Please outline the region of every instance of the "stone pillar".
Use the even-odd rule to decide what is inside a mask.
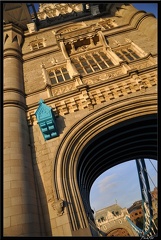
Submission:
[[[4,138],[4,174],[3,179],[4,189],[3,193],[4,203],[4,211],[3,228],[4,236],[41,236],[36,190],[33,169],[30,145],[29,132],[27,122],[25,98],[23,76],[23,68],[21,50],[21,46],[23,39],[23,33],[20,28],[17,27],[12,24],[4,25],[4,113],[4,132],[3,130]]]

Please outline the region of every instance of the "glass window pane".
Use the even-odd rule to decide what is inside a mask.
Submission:
[[[122,53],[126,55],[128,53],[124,50],[122,50]]]
[[[56,70],[55,73],[59,75],[60,74],[61,74],[60,70]]]
[[[51,84],[53,84],[57,83],[55,77],[51,77],[53,78],[50,78]]]
[[[89,63],[92,65],[96,64],[95,63],[95,61],[91,59],[90,58]]]
[[[118,55],[117,56],[121,58],[123,56],[118,52],[114,52]]]
[[[76,68],[80,68],[81,66],[79,63],[78,64],[74,64],[74,65]]]
[[[68,69],[64,68],[62,70],[63,74],[65,72],[67,72],[67,70]]]
[[[85,60],[81,60],[82,65],[84,66],[88,65],[86,61]]]
[[[64,73],[64,76],[65,80],[69,80],[70,78],[69,74],[68,73]]]
[[[133,51],[133,56],[137,59],[141,58],[134,52]]]
[[[109,66],[114,66],[114,65],[110,59],[109,59],[106,61]]]
[[[96,71],[100,70],[98,66],[96,65],[94,66],[92,66],[95,71]]]
[[[102,63],[99,63],[102,69],[108,68],[107,67],[104,62],[100,62]]]
[[[126,57],[130,60],[134,60],[134,59],[130,54],[126,54]]]
[[[97,60],[101,60],[99,56],[97,54],[93,54],[93,57]]]
[[[123,60],[126,60],[122,54],[118,52],[115,52],[118,57]]]
[[[100,52],[100,54],[103,58],[107,58],[108,57],[104,54],[106,53]]]
[[[84,66],[88,66],[87,62],[82,62],[83,67]]]
[[[58,82],[63,82],[64,80],[62,76],[60,75],[56,77],[58,78]]]
[[[128,50],[137,60],[139,57],[133,50],[129,49]]]
[[[54,74],[55,73],[51,72],[50,71],[49,76],[54,76]]]
[[[93,72],[91,68],[89,67],[87,68],[86,69],[87,73],[89,73]]]
[[[83,69],[78,69],[78,72],[82,75],[86,74],[85,73]]]

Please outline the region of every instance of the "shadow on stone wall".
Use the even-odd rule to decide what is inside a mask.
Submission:
[[[33,165],[34,177],[35,179],[36,191],[38,206],[39,218],[41,231],[41,235],[46,237],[48,236],[52,236],[52,233],[50,220],[48,206],[47,199],[43,183],[39,168],[38,169],[38,165],[36,161],[36,151],[35,146],[33,141],[34,141],[33,131],[32,127],[29,127],[30,138],[31,146],[32,157]],[[33,227],[34,229],[34,226]]]
[[[44,236],[52,236],[52,230],[49,212],[48,207],[48,201],[45,190],[42,178],[42,173],[39,168],[42,166],[40,162],[40,166],[38,161],[40,161],[41,160],[40,155],[41,150],[38,150],[34,142],[33,126],[31,126],[30,128],[29,126],[30,139],[30,143],[32,155],[33,167],[36,188],[36,192],[38,205],[39,218],[41,230],[41,235]],[[66,126],[65,123],[64,117],[60,115],[55,114],[56,118],[56,123],[59,136],[61,134],[62,134]],[[46,151],[47,147],[44,148],[44,145],[46,141],[44,139],[44,144],[42,144],[42,150]],[[38,129],[40,132],[40,134],[42,134],[40,129],[38,127]],[[39,147],[41,147],[41,143],[40,141]],[[40,140],[36,140],[37,142]],[[36,127],[35,130],[36,132]]]
[[[63,116],[59,115],[56,117],[56,123],[59,135],[62,134],[66,126],[65,123],[65,119],[64,121],[65,118]]]

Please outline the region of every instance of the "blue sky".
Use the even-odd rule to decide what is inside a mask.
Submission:
[[[120,164],[108,170],[99,176],[94,183],[91,189],[90,195],[90,199],[91,207],[95,211],[114,204],[117,202],[122,208],[126,207],[130,207],[134,202],[141,199],[141,194],[138,175],[136,165],[136,160],[132,160],[127,162]],[[145,162],[148,173],[150,176],[149,180],[150,188],[152,191],[156,185],[157,186],[157,160],[152,160],[146,159]]]
[[[156,3],[132,3],[135,8],[139,10],[143,10],[149,13],[153,13],[157,19],[158,17],[158,4]]]

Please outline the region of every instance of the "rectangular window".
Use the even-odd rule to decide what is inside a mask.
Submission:
[[[40,49],[44,47],[43,42],[34,42],[36,43],[32,43],[31,46],[32,50],[36,50]]]
[[[77,70],[82,76],[87,74],[89,73],[96,72],[103,69],[108,68],[114,65],[110,59],[107,56],[104,52],[95,52],[87,54],[86,54],[82,56],[75,58],[72,59],[72,61],[75,66]]]
[[[50,77],[51,84],[54,84],[62,82],[70,79],[69,73],[68,72],[66,68],[65,67],[63,68],[56,69],[54,70],[50,70],[49,75],[49,79]]]
[[[114,51],[117,56],[121,59],[125,61],[129,61],[128,62],[141,58],[136,54],[136,52],[130,48],[122,48],[124,49],[116,50]]]

